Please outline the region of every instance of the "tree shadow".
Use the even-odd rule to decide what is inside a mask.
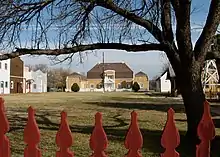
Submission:
[[[163,112],[167,112],[169,108],[172,108],[175,112],[176,113],[185,113],[185,109],[183,104],[181,103],[174,104],[166,103],[162,103],[154,102],[156,103],[148,102],[122,102],[118,101],[114,102],[108,101],[102,102],[98,101],[92,102],[84,102],[91,105],[95,105],[103,107],[118,108],[124,109],[137,110],[151,110]],[[220,116],[219,114],[215,112],[211,112],[212,117],[219,116]],[[215,106],[217,105],[212,105]]]
[[[177,113],[184,113],[185,111],[184,106],[181,104],[171,104],[159,103],[155,103],[149,102],[151,103],[145,102],[112,102],[108,101],[104,102],[101,102],[97,101],[98,102],[84,102],[87,104],[100,106],[104,107],[119,108],[123,109],[127,109],[136,110],[134,109],[143,110],[152,110],[164,112],[167,112],[170,107],[172,107],[175,111]]]
[[[104,106],[109,105],[112,107],[125,108],[136,109],[149,110],[153,110],[165,112],[171,107],[176,111],[182,112],[182,104],[174,104],[170,105],[166,104],[160,104],[136,103],[137,104],[132,103],[126,104],[128,103],[119,103],[121,102],[114,103],[104,102],[97,104],[96,101],[96,105]],[[141,130],[143,137],[144,142],[143,145],[143,151],[147,152],[151,152],[159,156],[161,155],[159,154],[165,152],[160,143],[161,142],[162,130],[151,130],[142,128]],[[109,141],[117,141],[124,142],[127,131],[124,127],[128,127],[130,125],[123,120],[119,118],[121,116],[118,114],[110,118],[113,118],[115,122],[115,125],[103,125]],[[57,112],[53,111],[54,112],[38,112],[35,117],[40,130],[45,130],[58,131],[59,127],[59,122],[57,123],[53,122],[49,117],[57,115]],[[27,121],[26,117],[19,116],[18,114],[9,114],[8,118],[11,125],[9,133],[14,131],[19,130],[23,131]],[[181,138],[180,146],[177,147],[177,151],[180,153],[181,157],[193,157],[192,149],[191,151],[188,146],[190,141],[187,141],[184,136],[185,132],[180,131],[180,140]],[[88,134],[89,136],[93,130],[93,125],[69,125],[74,137],[74,133]],[[220,152],[217,150],[220,145],[220,137],[216,135],[216,138],[212,142],[211,153],[213,154],[210,156],[215,157],[220,156]],[[213,119],[216,127],[220,128],[220,119]],[[185,122],[185,120],[181,119],[176,119],[176,121],[180,121]]]
[[[215,126],[215,128],[220,128],[220,118],[214,118],[212,119]],[[186,122],[186,119],[175,119],[175,121],[184,122]]]
[[[162,147],[160,143],[161,143],[162,130],[150,130],[141,128],[141,132],[143,137],[143,146],[142,150],[145,152],[151,152],[158,156],[165,151]],[[126,137],[127,129],[121,128],[125,126],[129,127],[127,126],[130,125],[115,116],[115,121],[117,121],[117,125],[104,126],[104,129],[107,135],[109,141],[117,141],[124,142]],[[36,120],[40,130],[47,130],[58,131],[59,127],[59,124],[53,122],[43,114],[41,114],[36,116]],[[185,132],[181,131],[180,132],[180,137],[181,141],[179,146],[177,147],[177,151],[180,153],[181,157],[193,157],[192,153],[193,152],[189,150],[188,145],[189,141],[186,141],[185,136],[184,137]],[[69,125],[74,137],[74,133],[88,134],[89,136],[92,132],[94,127],[91,125]],[[18,115],[14,115],[9,118],[11,124],[18,120],[21,125],[15,126],[17,125],[12,125],[9,132],[12,132],[18,130],[23,130],[27,121],[27,118],[23,117],[19,117]],[[220,144],[220,137],[217,136],[213,141],[212,144],[212,151],[213,157],[216,157],[220,155],[220,152],[217,151]]]
[[[216,118],[214,119],[213,120],[215,127],[216,128],[220,128],[220,119],[218,118],[219,119]]]

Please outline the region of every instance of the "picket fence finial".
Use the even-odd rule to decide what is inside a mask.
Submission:
[[[74,157],[74,153],[69,150],[69,147],[71,147],[73,143],[73,139],[71,131],[69,127],[69,125],[67,119],[67,113],[63,111],[61,113],[61,122],[60,127],[56,135],[56,142],[57,146],[61,149],[58,151],[57,150],[56,157]]]
[[[140,150],[142,148],[143,142],[143,138],[140,130],[138,124],[137,113],[134,111],[132,111],[131,114],[131,122],[126,136],[125,143],[125,147],[129,150],[126,156],[127,157],[140,157],[142,156]]]
[[[10,145],[9,140],[5,134],[9,131],[9,123],[5,114],[5,110],[3,97],[2,99],[0,96],[0,140],[1,138],[0,143],[1,143],[0,148],[0,157],[9,157],[11,156],[10,151]]]
[[[106,134],[102,125],[102,114],[99,112],[97,112],[95,116],[95,126],[93,130],[92,134],[90,138],[90,144],[89,142],[91,150],[93,150],[93,155],[92,153],[91,157],[107,157],[107,155],[105,153],[105,149],[107,148],[108,142]]]
[[[24,151],[24,157],[41,157],[41,152],[39,148],[38,149],[38,144],[40,141],[40,132],[35,119],[35,110],[30,106],[28,109],[28,118],[26,126],[24,129],[24,141],[27,145]]]
[[[215,127],[213,121],[211,117],[210,108],[208,101],[206,100],[204,103],[204,112],[201,120],[199,124],[197,129],[197,133],[201,141],[201,142],[198,146],[197,144],[196,157],[210,157],[210,141],[214,139],[215,137]]]
[[[171,107],[168,111],[167,116],[167,121],[165,126],[163,132],[161,140],[161,145],[166,149],[164,153],[161,154],[161,157],[179,157],[179,153],[174,149],[180,144],[180,136],[178,130],[175,125],[174,117],[174,113],[175,113],[173,109]]]

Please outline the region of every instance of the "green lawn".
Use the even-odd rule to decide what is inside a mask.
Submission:
[[[103,123],[109,142],[107,152],[110,157],[122,157],[127,151],[124,147],[123,143],[130,121],[130,114],[132,110],[136,110],[138,114],[139,124],[143,135],[144,141],[142,152],[143,156],[148,157],[158,157],[163,150],[160,145],[161,134],[166,121],[166,112],[169,107],[173,107],[176,112],[175,117],[176,121],[176,125],[180,131],[180,134],[183,135],[186,129],[186,119],[183,106],[181,101],[168,98],[151,98],[141,93],[137,94],[133,93],[54,93],[47,93],[45,94],[19,94],[4,96],[7,114],[10,124],[10,132],[7,134],[10,139],[11,145],[12,156],[16,157],[23,154],[23,152],[25,145],[23,141],[23,130],[27,120],[27,109],[31,104],[36,110],[36,118],[41,134],[41,142],[39,146],[41,148],[43,157],[54,157],[57,149],[55,142],[56,133],[59,127],[60,119],[60,112],[63,110],[67,111],[68,115],[68,119],[74,139],[74,146],[70,149],[75,152],[75,157],[87,157],[91,154],[91,150],[89,148],[89,139],[93,128],[95,112],[99,111],[103,113]],[[220,139],[217,137],[213,144],[213,157],[219,156],[220,152],[216,150],[220,147]],[[185,149],[184,143],[177,149],[181,153],[181,157],[190,157]],[[218,115],[214,115],[216,126],[217,135],[220,135],[220,124]]]

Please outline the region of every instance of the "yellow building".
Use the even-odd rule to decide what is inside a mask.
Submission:
[[[77,83],[79,86],[81,91],[84,90],[86,90],[88,87],[88,82],[86,78],[86,76],[84,76],[78,73],[75,72],[73,73],[69,76],[67,76],[66,81],[66,91],[70,92],[71,90],[72,85],[75,83]]]
[[[89,86],[89,87],[91,90],[95,90],[97,88],[102,88],[102,84],[103,78],[104,76],[104,83],[105,91],[116,91],[117,89],[119,90],[125,88],[130,89],[133,81],[133,71],[124,63],[97,63],[92,69],[87,72],[87,78]]]
[[[149,80],[147,74],[143,73],[145,72],[139,71],[141,72],[136,73],[134,78],[134,82],[137,82],[139,84],[140,88],[140,90],[149,91]]]
[[[71,91],[71,86],[75,83],[79,84],[80,90],[81,91],[103,91],[103,80],[104,82],[105,91],[116,91],[131,90],[132,85],[133,81],[139,83],[141,90],[149,90],[149,82],[148,77],[145,73],[141,72],[139,72],[134,76],[133,72],[126,63],[98,63],[92,68],[87,72],[87,77],[82,75],[78,73],[74,73],[67,77],[66,80],[66,91]]]

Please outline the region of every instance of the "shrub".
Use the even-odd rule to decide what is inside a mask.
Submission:
[[[132,89],[134,92],[138,92],[140,89],[140,87],[138,83],[137,82],[133,82],[135,83],[132,85]]]
[[[74,83],[71,88],[72,91],[74,92],[78,92],[80,89],[79,85],[76,83]]]
[[[97,87],[95,88],[99,89],[103,88],[103,83],[101,82],[95,86]]]

